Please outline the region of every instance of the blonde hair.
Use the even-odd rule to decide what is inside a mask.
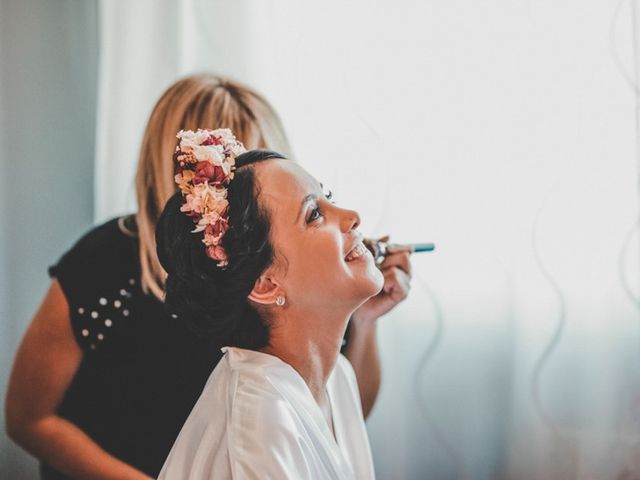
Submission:
[[[166,275],[157,258],[155,236],[155,226],[166,202],[177,190],[174,180],[173,154],[176,146],[176,134],[180,129],[214,128],[230,128],[247,149],[270,148],[289,157],[290,149],[281,121],[270,104],[259,94],[236,81],[209,74],[200,74],[183,78],[170,86],[155,105],[146,127],[139,158],[136,177],[136,191],[138,207],[136,221],[138,229],[141,282],[143,290],[163,300],[163,288]]]

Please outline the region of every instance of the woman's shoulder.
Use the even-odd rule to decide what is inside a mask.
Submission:
[[[99,273],[103,275],[108,271],[121,270],[125,267],[137,266],[138,252],[138,241],[134,231],[127,224],[129,217],[117,217],[92,228],[78,239],[62,256],[56,264],[49,269],[50,276],[56,276],[63,270],[90,271],[95,274]]]
[[[124,221],[119,218],[115,218],[93,228],[86,233],[48,269],[49,275],[58,281],[69,307],[69,315],[72,328],[80,346],[85,350],[115,351],[122,343],[122,339],[129,338],[134,315],[133,296],[139,289],[139,259],[137,239],[124,233],[120,225]]]
[[[80,237],[69,251],[74,250],[88,252],[111,250],[115,248],[120,248],[124,245],[129,245],[132,243],[137,243],[137,234],[134,228],[136,218],[132,215],[128,215],[111,219],[103,223],[93,227]]]

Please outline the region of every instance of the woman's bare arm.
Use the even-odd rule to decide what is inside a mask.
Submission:
[[[41,460],[66,475],[77,479],[106,480],[124,479],[131,480],[149,480],[148,476],[107,453],[79,428],[55,413],[82,359],[83,354],[74,337],[69,318],[69,307],[59,283],[54,279],[39,309],[27,330],[16,356],[11,374],[6,401],[6,428],[9,435],[14,441]]]
[[[377,339],[377,319],[391,310],[407,297],[410,286],[411,274],[410,256],[411,248],[399,246],[393,252],[388,254],[381,267],[384,277],[384,286],[382,291],[376,296],[370,299],[353,314],[351,321],[351,330],[348,344],[344,353],[352,365],[356,374],[361,400],[364,417],[368,417],[376,401],[381,382],[381,369]]]

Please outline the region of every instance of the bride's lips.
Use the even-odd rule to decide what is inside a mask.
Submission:
[[[359,241],[352,247],[344,258],[345,262],[352,262],[362,258],[370,254],[369,250],[365,247],[361,240],[357,240]]]

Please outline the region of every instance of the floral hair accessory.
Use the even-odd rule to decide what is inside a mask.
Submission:
[[[227,198],[228,186],[234,175],[236,157],[247,151],[235,137],[230,129],[203,130],[199,128],[197,131],[181,130],[177,135],[180,141],[174,154],[175,168],[175,181],[178,185],[185,201],[180,209],[194,220],[196,226],[192,233],[204,232],[203,242],[206,246],[206,254],[217,262],[218,267],[225,267],[228,263],[227,255],[220,243],[228,228],[228,210],[229,206]]]

